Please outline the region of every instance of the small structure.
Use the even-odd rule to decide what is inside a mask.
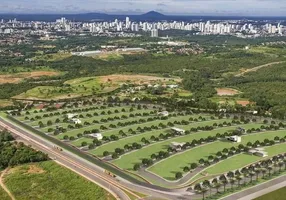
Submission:
[[[76,118],[72,118],[71,121],[72,123],[77,124],[81,124],[81,120]]]
[[[229,141],[239,143],[241,142],[241,137],[239,136],[231,136],[227,138]]]
[[[159,117],[160,116],[167,117],[169,116],[169,112],[167,111],[161,111],[163,112],[158,112]]]
[[[98,133],[92,133],[94,134],[89,134],[90,137],[95,138],[99,140],[102,140],[103,138],[102,134]]]
[[[171,141],[170,147],[171,147],[176,150],[179,151],[183,148],[182,147],[187,143],[182,142],[184,143],[172,142]]]
[[[173,89],[178,88],[178,85],[167,85],[167,87]]]
[[[68,119],[71,119],[78,116],[78,114],[69,113],[66,115]]]
[[[264,152],[264,148],[253,148],[255,149],[250,149],[249,152],[250,154],[255,155],[261,157],[267,157],[268,155],[268,154],[265,150]]]
[[[185,130],[180,128],[179,128],[174,127],[170,129],[177,134],[184,134],[185,132]]]

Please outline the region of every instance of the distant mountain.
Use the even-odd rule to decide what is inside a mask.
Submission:
[[[5,19],[5,20],[17,18],[18,20],[27,21],[54,21],[59,18],[64,17],[70,20],[75,21],[112,21],[116,19],[120,20],[124,20],[128,16],[133,21],[152,21],[171,20],[178,21],[183,20],[181,21],[196,20],[219,20],[234,19],[232,20],[251,19],[255,20],[268,19],[285,20],[286,17],[252,17],[230,16],[185,16],[165,15],[155,11],[151,11],[141,15],[117,14],[93,13],[69,14],[0,14],[0,19]]]
[[[149,17],[162,18],[166,17],[166,16],[158,12],[154,11],[149,11],[151,12],[148,12],[144,14],[140,15],[143,17]]]

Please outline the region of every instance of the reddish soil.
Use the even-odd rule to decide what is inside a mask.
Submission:
[[[220,96],[231,96],[235,95],[239,93],[239,91],[234,89],[228,88],[217,88],[216,91],[217,91],[217,95]]]
[[[237,101],[237,104],[239,104],[243,106],[247,106],[247,105],[251,104],[251,102],[246,100],[242,101]]]
[[[153,76],[141,75],[127,75],[113,74],[115,75],[101,76],[100,78],[100,82],[102,83],[106,83],[110,82],[115,83],[121,83],[129,81],[132,83],[139,84],[148,84],[154,81],[159,81],[166,82],[170,80],[171,80],[171,78],[166,78]],[[182,81],[179,79],[172,79],[174,80],[178,82]]]

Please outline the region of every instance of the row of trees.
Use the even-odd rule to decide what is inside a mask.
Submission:
[[[269,159],[261,161],[246,167],[234,171],[230,171],[226,173],[212,179],[204,181],[195,185],[193,189],[205,199],[207,192],[209,192],[208,196],[214,198],[218,198],[226,192],[228,191],[232,192],[235,190],[239,190],[250,185],[255,185],[259,180],[263,180],[271,179],[273,175],[278,175],[285,171],[286,171],[286,154],[280,154]],[[219,188],[223,187],[222,192]],[[215,191],[215,194],[212,193]]]

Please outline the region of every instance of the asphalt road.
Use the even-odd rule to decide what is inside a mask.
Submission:
[[[118,199],[123,200],[129,200],[130,198],[126,195],[124,191],[128,192],[140,199],[140,197],[132,192],[134,191],[149,195],[148,200],[153,198],[158,199],[183,200],[187,200],[191,199],[192,193],[186,191],[186,189],[174,190],[160,190],[155,186],[150,184],[148,187],[134,184],[122,179],[118,178],[114,178],[104,173],[104,169],[101,168],[67,151],[59,151],[54,148],[54,144],[46,140],[41,137],[31,133],[19,127],[0,118],[0,126],[7,129],[15,135],[19,137],[24,141],[32,146],[37,149],[48,154],[51,158],[55,159],[58,163],[72,170],[93,182],[99,185],[104,188],[112,194]]]

